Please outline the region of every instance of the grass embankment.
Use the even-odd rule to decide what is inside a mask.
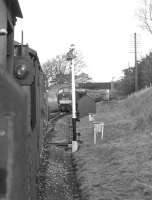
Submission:
[[[107,104],[103,103],[98,103],[97,108],[96,121],[103,121],[105,124],[104,137],[102,141],[99,136],[96,145],[93,144],[93,132],[91,123],[88,121],[88,117],[81,119],[79,126],[83,143],[80,147],[79,151],[75,153],[75,159],[76,157],[78,179],[80,183],[80,189],[82,190],[83,200],[148,200],[152,199],[152,88],[150,88],[137,93],[124,100]]]

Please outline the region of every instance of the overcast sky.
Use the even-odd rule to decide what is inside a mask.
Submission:
[[[23,15],[23,20],[18,19],[16,26],[15,37],[16,41],[21,41],[21,30],[24,29],[24,43],[28,43],[31,47],[37,51],[41,62],[42,63],[60,54],[67,52],[69,49],[70,44],[75,44],[76,48],[81,52],[88,67],[85,71],[92,77],[94,81],[111,81],[112,77],[120,77],[122,69],[123,69],[128,67],[128,63],[132,66],[134,63],[134,54],[129,52],[133,51],[133,36],[134,32],[137,32],[137,43],[139,47],[138,60],[142,56],[150,51],[152,42],[152,36],[148,33],[142,30],[139,26],[139,21],[135,13],[140,5],[141,0],[62,0],[46,0],[42,1],[34,0],[19,0]]]

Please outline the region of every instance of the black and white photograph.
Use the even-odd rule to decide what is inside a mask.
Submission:
[[[152,200],[152,194],[152,0],[130,0],[126,1],[118,0],[47,0],[43,1],[33,0],[0,0],[0,200]]]

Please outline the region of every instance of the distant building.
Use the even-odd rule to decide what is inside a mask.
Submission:
[[[87,95],[85,95],[81,97],[77,102],[77,104],[80,116],[81,117],[87,116],[89,113],[96,113],[96,104],[94,99]]]

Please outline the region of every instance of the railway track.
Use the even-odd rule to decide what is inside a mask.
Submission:
[[[57,112],[51,112],[48,117],[50,121],[51,120],[57,120],[61,115],[62,117],[62,113],[59,111],[55,111]]]
[[[58,112],[51,112],[48,117],[48,122],[49,120],[48,124],[48,128],[47,132],[53,131],[54,129],[54,127],[56,123],[56,121],[63,117],[65,114],[60,112],[61,111],[56,111]]]
[[[39,180],[39,192],[40,200],[51,200],[49,199],[56,200],[81,200],[75,171],[75,165],[74,161],[73,156],[70,149],[66,150],[68,149],[63,145],[60,146],[54,143],[53,145],[52,140],[52,138],[56,137],[56,133],[55,126],[58,120],[62,118],[66,115],[65,113],[55,112],[56,113],[51,113],[49,116],[49,125],[47,134],[45,138],[44,150],[41,159],[41,164]]]

